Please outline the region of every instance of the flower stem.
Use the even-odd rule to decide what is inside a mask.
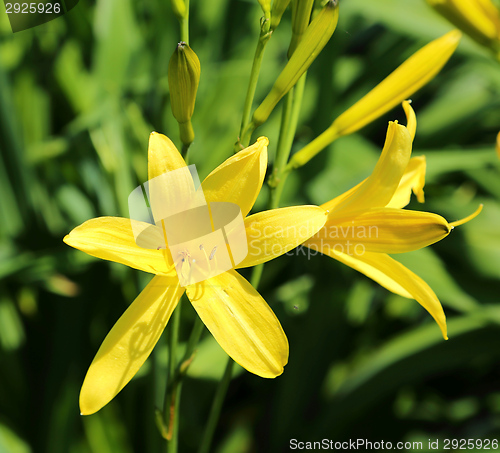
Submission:
[[[167,382],[167,387],[165,391],[164,407],[163,412],[165,425],[168,427],[167,452],[170,453],[177,453],[177,441],[178,425],[177,420],[179,401],[179,397],[178,392],[172,392],[170,389],[174,380],[175,371],[177,364],[177,350],[180,319],[181,304],[180,302],[173,312],[170,329],[169,342],[169,370]]]
[[[183,18],[180,22],[180,31],[181,41],[182,41],[189,45],[189,0],[184,0],[186,8],[186,12]]]
[[[188,369],[194,358],[195,350],[204,328],[204,325],[200,318],[197,316],[189,338],[187,346],[183,357],[178,366],[171,368],[174,361],[170,361],[168,384],[165,392],[164,407],[163,411],[165,432],[161,434],[167,439],[167,453],[175,453],[177,450],[177,445],[180,395],[182,387],[182,383],[183,379],[186,374]]]
[[[188,166],[188,153],[190,146],[190,144],[183,144],[182,147],[181,154],[185,161]]]
[[[293,90],[287,94],[283,109],[280,133],[277,151],[273,171],[269,179],[268,183],[271,189],[269,208],[274,209],[278,208],[285,181],[290,171],[287,165],[297,127],[304,90],[307,72],[299,80]]]
[[[328,129],[295,154],[289,162],[285,170],[287,173],[304,165],[308,162],[315,156],[339,137],[339,135],[335,129]]]
[[[209,453],[215,430],[217,426],[225,397],[231,380],[234,362],[229,356],[224,373],[222,378],[218,385],[209,416],[198,452],[199,453]],[[259,265],[254,267],[251,279],[251,284],[256,288],[258,287],[262,274],[264,264]]]
[[[215,396],[213,401],[208,420],[202,439],[198,453],[209,453],[215,431],[220,415],[223,404],[229,385],[231,379],[234,362],[229,356],[228,359],[227,364],[222,378],[218,385]]]
[[[263,17],[261,20],[261,29],[251,69],[250,78],[244,105],[239,141],[237,143],[237,151],[245,147],[249,144],[253,130],[250,123],[251,111],[257,85],[264,52],[266,45],[270,38],[272,33],[270,30],[270,17]]]

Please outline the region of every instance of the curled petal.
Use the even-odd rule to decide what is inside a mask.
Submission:
[[[346,194],[340,196],[322,205],[324,209],[330,211],[330,215],[349,212],[353,212],[376,207],[382,207],[389,203],[400,183],[402,177],[409,162],[411,153],[411,138],[407,128],[394,122],[390,122],[387,133],[385,144],[383,150],[375,168],[371,175],[364,181]]]
[[[233,270],[219,275],[203,282],[186,287],[187,294],[199,316],[217,341],[230,357],[247,370],[262,377],[273,378],[281,374],[288,360],[288,341],[278,320],[272,310],[261,296],[246,280]]]
[[[392,208],[402,208],[407,205],[410,201],[412,190],[417,198],[418,202],[423,203],[425,200],[424,191],[426,168],[426,160],[425,155],[411,158],[405,171],[401,179],[397,189],[389,203],[385,206]]]
[[[416,133],[417,122],[415,113],[412,107],[411,106],[411,100],[405,100],[402,104],[405,114],[407,118],[407,128],[410,134],[411,138],[412,142],[413,141]]]

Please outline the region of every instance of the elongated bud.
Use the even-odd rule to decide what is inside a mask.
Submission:
[[[339,135],[345,135],[354,132],[377,118],[407,98],[414,93],[429,81],[438,73],[454,52],[461,37],[461,33],[454,30],[428,44],[411,56],[385,79],[355,104],[336,119],[332,125]]]
[[[274,0],[272,4],[271,11],[271,22],[270,27],[273,32],[276,29],[280,22],[283,14],[290,2],[290,0]]]
[[[338,117],[327,130],[292,157],[290,166],[296,168],[302,166],[323,149],[339,137],[353,133],[376,119],[409,97],[434,77],[441,69],[452,55],[458,45],[461,35],[458,30],[454,30],[428,44],[411,56],[385,79],[362,98]]]
[[[258,0],[259,3],[265,16],[268,17],[269,14],[271,9],[271,0]]]
[[[171,3],[172,9],[178,20],[182,20],[186,15],[187,11],[186,6],[184,0],[171,0]]]
[[[312,8],[315,0],[295,0],[292,4],[292,36],[291,41],[288,52],[288,58],[290,58],[296,48],[309,24]]]
[[[331,37],[336,27],[338,20],[338,0],[330,0],[311,23],[304,34],[297,48],[283,70],[278,77],[270,92],[254,113],[252,121],[255,127],[260,125],[265,122],[281,98],[290,90],[309,67],[324,47]]]
[[[480,44],[491,48],[496,54],[500,49],[500,12],[496,6],[489,0],[427,0],[428,4],[457,27],[463,31]]]
[[[194,138],[194,134],[191,123],[191,118],[194,110],[196,95],[200,78],[200,63],[198,58],[194,51],[184,42],[180,42],[170,60],[168,70],[168,76],[172,113],[179,124],[181,140],[186,145],[190,144]]]

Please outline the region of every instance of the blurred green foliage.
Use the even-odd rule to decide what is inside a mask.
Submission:
[[[13,35],[5,13],[0,13],[0,453],[158,452],[165,448],[154,424],[154,406],[161,404],[167,361],[166,335],[141,371],[119,396],[96,415],[80,417],[77,398],[86,370],[106,333],[150,277],[125,267],[96,260],[61,243],[63,236],[83,221],[101,215],[127,215],[127,198],[132,189],[147,179],[147,144],[150,131],[163,132],[179,144],[178,129],[170,110],[167,77],[168,62],[179,37],[178,25],[167,0],[82,0],[67,16]],[[418,121],[414,155],[426,154],[428,165],[425,206],[412,201],[411,208],[440,213],[452,222],[474,211],[480,201],[484,204],[483,214],[434,247],[396,257],[428,282],[443,303],[449,322],[449,341],[443,341],[433,320],[417,303],[389,293],[371,281],[327,257],[284,256],[267,265],[260,290],[281,321],[290,343],[290,359],[282,377],[266,381],[237,368],[216,435],[215,452],[222,453],[288,451],[291,437],[304,441],[361,439],[401,441],[453,438],[497,438],[500,434],[500,305],[500,165],[493,146],[500,122],[500,67],[486,51],[465,36],[457,52],[437,77],[412,98]],[[310,70],[294,151],[299,149],[323,131],[331,121],[424,44],[452,28],[421,0],[342,0],[338,30]],[[202,73],[193,123],[197,137],[190,152],[202,178],[232,153],[237,136],[261,14],[257,0],[191,0],[191,45],[201,60]],[[283,204],[322,203],[356,184],[370,173],[381,149],[388,119],[404,121],[403,109],[396,109],[353,136],[341,138],[288,180]],[[217,381],[221,377],[227,358],[207,331],[182,392],[180,446],[182,453],[196,450]],[[264,97],[285,62],[291,31],[288,10],[266,49],[256,100]],[[271,161],[279,132],[279,109],[257,133],[269,136]],[[184,303],[182,341],[186,340],[195,312]],[[264,189],[256,207],[264,208],[268,190]]]

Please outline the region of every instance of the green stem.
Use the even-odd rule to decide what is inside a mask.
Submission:
[[[192,360],[195,349],[198,344],[200,338],[204,328],[204,324],[198,316],[196,316],[195,322],[187,345],[186,350],[180,365],[179,372],[185,374],[186,370],[182,368],[189,364],[188,361]]]
[[[276,209],[279,205],[285,182],[289,173],[287,163],[291,150],[297,127],[304,91],[307,72],[299,80],[293,90],[288,93],[286,99],[282,115],[282,122],[277,152],[272,175],[269,180],[269,185],[271,189],[269,208]]]
[[[164,407],[163,411],[165,424],[168,428],[170,434],[170,438],[167,443],[167,453],[177,453],[177,441],[178,425],[177,420],[179,401],[179,396],[177,392],[173,393],[168,390],[174,380],[175,371],[177,364],[177,351],[181,306],[180,302],[173,312],[172,319],[170,326],[169,345],[169,373],[167,381],[167,387],[165,391]]]
[[[330,127],[315,139],[303,148],[293,155],[285,170],[289,172],[302,166],[308,162],[320,152],[334,141],[340,137],[340,135],[334,128]]]
[[[227,364],[222,378],[218,385],[216,393],[213,401],[208,420],[203,436],[198,453],[209,453],[215,431],[220,415],[223,404],[231,379],[234,362],[229,356],[228,358]]]
[[[256,89],[260,72],[264,52],[266,45],[270,38],[272,33],[270,30],[270,17],[264,17],[261,21],[261,30],[254,57],[251,70],[249,83],[245,100],[241,125],[239,142],[237,144],[239,149],[248,146],[254,128],[249,127],[250,125],[251,112]]]
[[[178,435],[179,405],[183,379],[186,374],[189,367],[194,358],[195,349],[198,343],[204,328],[204,324],[197,315],[183,358],[179,364],[172,372],[172,366],[170,366],[168,384],[165,393],[164,408],[163,412],[165,432],[161,435],[166,435],[168,440],[167,449],[167,453],[176,452]]]
[[[182,41],[189,45],[189,0],[184,0],[186,8],[186,13],[184,17],[180,21],[180,31],[181,41]]]
[[[199,453],[209,453],[211,445],[220,415],[225,397],[231,380],[234,362],[229,356],[224,373],[222,378],[218,385],[209,416],[198,452]],[[251,279],[252,286],[256,288],[258,287],[262,274],[264,264],[259,265],[254,267]]]
[[[254,267],[252,271],[252,275],[250,281],[253,287],[257,288],[260,282],[262,275],[264,267],[264,263],[263,263]]]
[[[182,147],[181,154],[184,159],[186,163],[187,165],[188,163],[188,153],[190,146],[190,144],[183,144]]]

